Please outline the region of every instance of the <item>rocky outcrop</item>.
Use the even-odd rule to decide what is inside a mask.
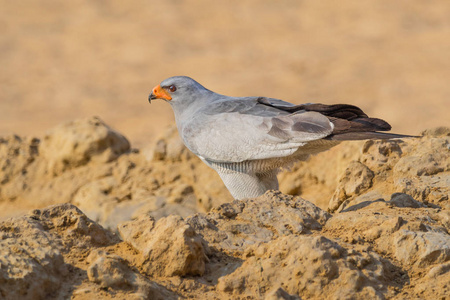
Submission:
[[[48,132],[42,140],[40,147],[41,154],[49,163],[49,170],[57,174],[71,168],[82,166],[91,161],[95,161],[101,163],[108,162],[113,160],[130,149],[130,144],[126,138],[108,126],[101,120],[97,117],[92,118],[77,120],[59,125]]]
[[[95,117],[67,123],[49,131],[43,139],[32,139],[15,136],[0,139],[0,157],[3,165],[0,171],[0,217],[20,214],[32,209],[58,203],[73,203],[85,212],[89,217],[110,229],[115,229],[120,222],[128,220],[148,211],[155,219],[175,214],[186,217],[197,212],[206,212],[216,205],[233,200],[216,173],[186,151],[173,128],[169,128],[166,134],[152,147],[141,152],[131,148],[127,140],[120,134],[110,128]]]
[[[450,153],[450,130],[446,128],[425,131],[423,137],[414,139],[345,143],[298,164],[280,174],[280,190],[294,194],[287,195],[279,191],[270,191],[258,198],[233,201],[217,175],[185,149],[172,127],[153,146],[140,151],[131,149],[125,138],[94,117],[65,124],[49,132],[44,139],[11,136],[0,139],[0,215],[4,219],[0,224],[0,299],[110,299],[176,299],[183,298],[230,299],[333,299],[351,298],[384,299],[445,298],[450,292],[450,207],[449,203]]]
[[[88,298],[95,299],[116,296],[131,299],[176,299],[175,294],[144,277],[130,266],[125,259],[109,252],[119,251],[121,244],[119,238],[88,218],[77,208],[70,204],[63,204],[54,206],[41,210],[36,210],[22,217],[8,219],[0,224],[0,294],[2,299],[67,299],[71,297],[78,299]]]
[[[147,215],[142,215],[135,220],[123,223],[119,225],[119,232],[122,239],[132,245],[141,255],[141,261],[139,264],[146,274],[153,276],[172,276],[203,275],[205,270],[205,262],[207,259],[204,248],[207,247],[201,236],[198,235],[191,226],[184,221],[180,216],[173,215],[163,218],[156,222],[154,219]]]
[[[224,204],[206,214],[197,214],[185,220],[178,216],[163,217],[157,221],[147,214],[118,225],[123,241],[88,218],[74,206],[69,204],[57,205],[0,223],[2,260],[0,293],[4,299],[33,299],[66,298],[71,294],[75,300],[90,297],[133,299],[175,299],[179,297],[296,299],[300,297],[313,299],[334,298],[363,298],[378,299],[444,295],[448,291],[449,257],[449,235],[440,218],[440,210],[433,208],[398,207],[387,201],[378,201],[359,209],[332,216],[303,199],[269,192],[259,198]],[[425,289],[427,280],[436,289]]]
[[[87,276],[89,281],[95,284],[94,296],[98,288],[112,291],[107,296],[114,296],[118,294],[125,299],[158,299],[162,300],[169,299],[177,299],[176,294],[168,290],[149,280],[131,267],[125,259],[115,254],[109,254],[102,250],[93,250],[86,260],[90,264],[87,270]],[[79,295],[85,294],[89,297],[92,290],[77,290]]]
[[[330,215],[313,204],[300,198],[284,195],[280,192],[270,191],[256,199],[252,199],[236,200],[213,209],[207,215],[199,214],[190,217],[186,220],[196,231],[200,232],[206,240],[216,248],[229,253],[242,253],[243,249],[254,244],[262,242],[268,242],[274,239],[282,236],[304,234],[319,230],[326,222]]]
[[[105,246],[117,241],[113,235],[97,224],[91,221],[75,206],[68,204],[64,204],[41,210],[36,210],[22,217],[6,220],[0,224],[0,265],[0,295],[5,299],[44,299],[48,297],[55,297],[63,288],[64,282],[62,278],[68,280],[74,271],[73,267],[66,262],[66,257],[75,254],[81,256],[91,248]]]
[[[289,294],[300,295],[305,298],[328,299],[364,298],[373,299],[383,299],[387,292],[389,285],[389,267],[384,265],[383,260],[375,253],[361,253],[356,251],[344,249],[338,244],[322,236],[301,236],[295,235],[282,237],[266,243],[261,243],[247,248],[244,254],[245,260],[243,264],[232,273],[219,279],[218,289],[232,297],[252,297],[256,296],[263,297],[267,291],[283,289]]]

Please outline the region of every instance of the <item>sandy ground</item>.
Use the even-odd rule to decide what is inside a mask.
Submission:
[[[167,124],[174,123],[170,106],[160,101],[149,106],[146,98],[153,87],[168,76],[189,75],[216,92],[235,96],[264,95],[294,102],[350,103],[360,106],[370,114],[388,120],[398,133],[417,134],[424,129],[440,125],[448,126],[450,109],[450,1],[381,1],[376,3],[369,1],[228,1],[224,2],[198,1],[142,1],[117,2],[79,0],[59,2],[53,1],[12,1],[0,0],[0,136],[11,134],[42,136],[46,130],[64,121],[96,115],[129,137],[135,148],[149,143]]]

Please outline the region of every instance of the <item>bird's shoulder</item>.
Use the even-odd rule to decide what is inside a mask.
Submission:
[[[209,105],[202,108],[200,112],[207,115],[212,115],[236,113],[242,115],[249,115],[259,117],[272,117],[280,115],[285,115],[290,113],[279,108],[295,106],[292,104],[278,99],[263,97],[233,97],[223,96],[216,99]],[[270,103],[274,105],[268,105],[265,103]]]

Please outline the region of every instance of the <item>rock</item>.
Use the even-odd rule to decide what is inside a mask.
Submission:
[[[56,203],[67,202],[76,204],[91,218],[106,227],[114,230],[118,223],[129,220],[138,213],[150,212],[156,219],[173,214],[179,214],[186,217],[197,212],[205,212],[218,205],[232,199],[217,174],[189,152],[182,144],[178,137],[177,130],[173,128],[160,139],[165,142],[164,153],[159,159],[146,160],[143,154],[129,150],[129,145],[120,133],[115,132],[97,118],[78,120],[61,125],[50,131],[43,140],[13,136],[0,139],[0,155],[4,162],[0,171],[0,220],[3,215],[11,216],[11,212],[19,214],[18,206],[22,210],[43,207]],[[146,205],[156,198],[158,206]]]
[[[442,126],[443,127],[437,127],[429,129],[424,130],[421,134],[423,136],[430,136],[434,137],[439,136],[450,136],[450,127],[446,127]]]
[[[442,225],[442,226],[446,228],[447,232],[450,232],[450,211],[448,210],[442,210],[444,211],[440,211],[433,216],[436,220],[438,220]]]
[[[395,257],[406,265],[410,265],[414,264],[421,268],[429,266],[433,264],[446,262],[446,261],[450,260],[450,235],[439,232],[415,232],[407,230],[401,230],[394,235],[393,239],[393,245]]]
[[[188,223],[207,240],[210,245],[214,245],[214,247],[228,251],[238,251],[258,242],[267,242],[277,237],[287,235],[308,233],[314,230],[320,230],[330,216],[330,215],[313,204],[298,197],[287,196],[275,191],[269,191],[265,194],[255,199],[245,199],[222,205],[212,211],[206,215],[196,215],[187,219]]]
[[[174,276],[197,275],[203,275],[205,268],[205,263],[206,259],[205,248],[206,243],[203,241],[202,237],[197,234],[191,226],[178,216],[171,216],[161,219],[155,223],[154,219],[149,216],[144,215],[136,220],[124,223],[119,225],[118,229],[122,238],[140,252],[142,256],[141,266],[147,274],[154,276]]]
[[[356,161],[351,163],[344,173],[339,182],[338,188],[330,201],[329,206],[329,210],[333,211],[337,210],[344,201],[353,196],[358,195],[367,190],[372,186],[372,182],[374,174],[368,167],[361,163]]]
[[[450,209],[449,197],[450,193],[450,172],[442,174],[434,176],[429,176],[406,178],[400,178],[395,182],[396,190],[410,195],[414,198],[428,205],[435,205],[443,208]]]
[[[5,299],[44,299],[58,294],[62,283],[61,278],[67,276],[70,268],[65,261],[63,255],[75,249],[85,249],[97,246],[103,246],[114,243],[116,239],[97,224],[92,222],[78,209],[74,205],[64,204],[50,207],[43,210],[36,210],[26,216],[10,219],[0,223],[0,295]]]
[[[446,299],[450,293],[450,262],[446,262],[431,268],[428,272],[419,282],[414,288],[416,295],[420,295],[420,298],[425,299]]]
[[[372,170],[379,170],[379,173],[385,173],[391,170],[393,166],[397,163],[404,153],[406,147],[405,143],[401,140],[367,140],[362,147],[362,155],[357,159],[362,163]]]
[[[146,299],[177,299],[177,297],[166,289],[147,279],[143,276],[131,269],[123,258],[117,255],[105,253],[103,250],[92,251],[87,260],[90,264],[87,273],[89,280],[101,286],[101,288],[110,288],[124,290],[127,292],[127,298]]]
[[[354,162],[350,163],[334,192],[328,206],[328,211],[342,211],[353,205],[361,203],[361,198],[370,193],[377,193],[382,198],[393,193],[402,193],[410,195],[416,200],[426,205],[436,205],[440,207],[449,207],[448,199],[450,192],[450,138],[445,134],[446,130],[440,129],[441,134],[427,135],[420,139],[412,139],[381,141],[366,141],[362,148],[362,153]]]
[[[88,219],[78,208],[70,204],[52,206],[42,210],[36,210],[23,217],[11,219],[0,223],[0,293],[1,299],[67,299],[73,295],[78,296],[87,294],[92,298],[105,298],[104,289],[111,289],[115,291],[106,298],[111,298],[116,295],[123,299],[126,293],[128,299],[178,299],[176,295],[165,288],[147,279],[138,272],[134,271],[122,257],[113,253],[109,253],[102,249],[120,242],[117,238],[97,224]],[[87,258],[88,266],[83,265],[84,257],[91,252]],[[80,287],[78,280],[86,280]],[[80,267],[86,268],[84,272],[79,272]],[[89,281],[96,285],[90,287]]]
[[[281,237],[266,243],[262,243],[249,247],[245,252],[244,256],[246,260],[242,265],[232,273],[219,279],[218,289],[226,293],[231,297],[250,297],[254,295],[262,296],[268,291],[275,287],[280,286],[288,293],[307,298],[332,298],[336,299],[353,298],[383,299],[387,291],[387,284],[377,279],[387,276],[386,270],[380,258],[375,254],[348,252],[336,243],[321,236],[293,236]]]
[[[1,223],[0,224],[0,298],[5,299],[45,299],[55,294],[61,286],[61,277],[66,276],[68,272],[63,256],[60,250],[61,246],[61,241],[57,239],[52,235],[44,230],[41,223],[29,217],[22,217],[15,219],[11,219]]]
[[[146,214],[142,214],[135,219],[131,221],[122,223],[118,225],[118,231],[122,239],[132,246],[133,248],[138,250],[141,252],[145,252],[146,247],[146,243],[154,234],[153,230],[155,225],[155,220],[150,216]]]
[[[441,206],[449,207],[448,201],[450,193],[450,152],[449,148],[450,142],[450,137],[444,135],[439,136],[427,136],[420,141],[420,144],[412,144],[409,153],[400,159],[393,169],[394,187],[400,192],[408,194],[417,200],[427,203],[429,202]]]
[[[98,224],[92,221],[75,206],[71,204],[63,204],[51,206],[43,210],[35,210],[30,214],[30,218],[37,220],[43,224],[44,228],[50,229],[63,238],[66,247],[79,247],[106,246],[118,242],[117,238]]]
[[[267,300],[301,300],[301,298],[297,295],[291,295],[287,293],[284,289],[280,288],[276,289],[272,290],[274,291],[268,293],[264,299]]]
[[[379,202],[375,205],[359,210],[340,213],[331,218],[323,229],[334,237],[339,238],[344,241],[352,244],[364,241],[373,243],[376,240],[382,236],[389,236],[398,230],[404,222],[404,219],[392,213],[385,213],[386,204],[382,202]]]
[[[90,264],[87,273],[89,280],[98,284],[103,288],[111,287],[114,288],[130,289],[133,283],[134,279],[132,275],[130,275],[131,271],[124,259],[117,255],[109,255],[101,251],[92,251],[87,260]]]
[[[130,145],[127,139],[119,133],[113,130],[97,117],[82,119],[60,125],[49,131],[42,141],[40,148],[42,155],[48,159],[52,164],[51,168],[55,174],[74,167],[83,166],[90,161],[104,162],[108,162],[113,160],[130,149]]]
[[[449,167],[448,159],[450,158],[448,154],[437,151],[436,153],[426,153],[425,155],[409,156],[402,158],[396,165],[394,171],[397,173],[408,174],[411,176],[428,176],[435,175],[441,172],[448,171]]]
[[[450,195],[449,137],[447,128],[431,131],[421,138],[385,141],[344,142],[331,150],[294,165],[291,170],[280,174],[280,186],[303,196],[290,196],[272,190],[257,198],[233,201],[216,173],[187,151],[173,127],[161,138],[152,151],[114,150],[121,142],[120,134],[113,143],[102,142],[107,125],[93,125],[94,119],[86,119],[56,128],[47,140],[14,136],[0,138],[0,218],[14,214],[23,216],[0,223],[0,298],[115,299],[165,299],[188,298],[223,299],[232,298],[285,299],[361,298],[438,299],[449,295],[449,261]],[[65,129],[69,146],[61,151],[75,160],[64,163],[62,157],[52,157],[59,139],[64,140]],[[104,227],[115,231],[118,223],[123,241]],[[333,206],[334,215],[324,212],[329,204]],[[67,204],[44,207],[61,201],[78,205]],[[31,213],[21,213],[28,208],[34,208]]]
[[[439,219],[432,209],[413,209],[405,207],[399,208],[391,208],[388,203],[380,202],[375,205],[356,211],[341,213],[335,216],[328,221],[324,229],[335,237],[338,237],[346,242],[363,244],[367,242],[371,243],[376,251],[380,253],[392,255],[403,265],[409,268],[413,265],[417,268],[425,268],[431,265],[441,263],[450,259],[450,236],[445,228],[438,224]],[[409,210],[402,214],[398,212],[403,210]]]
[[[428,278],[432,279],[436,279],[441,275],[450,273],[450,262],[445,262],[447,263],[443,263],[430,269],[426,276]]]
[[[28,169],[35,161],[39,155],[38,147],[40,142],[38,138],[24,138],[14,135],[4,138],[0,138],[0,200],[14,201],[20,198],[21,194],[29,189],[29,184],[25,179],[27,175]]]
[[[107,207],[109,203],[113,207],[118,203],[117,199],[110,195],[111,191],[118,183],[116,179],[112,176],[108,176],[98,180],[90,182],[80,187],[73,197],[73,203],[78,207],[90,218],[97,222],[103,222],[105,218],[105,212],[112,207]]]
[[[4,138],[0,138],[0,170],[2,171],[0,174],[0,184],[4,185],[16,176],[20,176],[27,167],[35,160],[38,155],[38,148],[40,141],[36,138],[22,138],[16,135],[15,135]]]
[[[351,142],[344,142],[329,150],[316,155],[311,156],[307,161],[301,161],[295,164],[291,167],[281,172],[278,176],[281,191],[286,194],[302,196],[321,208],[326,210],[328,206],[330,198],[333,194],[337,187],[339,179],[352,161],[358,160],[361,155],[361,149],[365,142],[363,141],[353,141]]]
[[[386,202],[383,198],[387,198],[386,195],[381,194],[379,190],[373,190],[368,192],[361,195],[355,197],[343,202],[337,211],[340,212],[344,212],[355,211],[378,203],[381,202],[385,203]]]
[[[424,207],[426,206],[422,203],[413,199],[411,196],[403,193],[393,193],[391,199],[387,202],[390,204],[397,207],[404,207],[419,208]]]
[[[185,147],[178,133],[176,126],[173,125],[168,127],[167,129],[151,149],[147,149],[146,154],[147,159],[157,161],[169,161],[173,162],[185,160],[189,159],[193,157],[192,153]]]
[[[429,273],[421,280],[418,283],[414,288],[415,295],[420,295],[420,298],[425,299],[446,299],[450,293],[450,284],[449,286],[450,278],[450,273],[448,270],[449,262],[438,266],[431,269]],[[429,283],[432,282],[432,284]]]
[[[171,215],[178,215],[184,218],[186,218],[196,213],[198,210],[189,205],[173,203],[168,203],[170,204],[166,204],[161,208],[155,211],[149,212],[149,216],[150,215],[156,219],[154,220],[158,220],[162,218],[167,217]]]

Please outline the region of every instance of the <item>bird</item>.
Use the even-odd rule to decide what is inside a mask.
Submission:
[[[337,104],[329,105],[317,103],[309,103],[297,105],[278,99],[263,97],[234,97],[218,94],[206,88],[192,78],[185,76],[175,76],[166,79],[153,88],[148,98],[149,102],[155,99],[160,99],[169,103],[173,110],[178,131],[184,145],[207,165],[216,171],[231,194],[236,200],[257,197],[269,190],[278,190],[279,186],[277,176],[281,169],[287,168],[297,161],[305,160],[311,155],[327,150],[345,140],[386,139],[412,137],[407,135],[379,132],[391,130],[391,126],[382,119],[368,117],[359,107],[348,104]]]

